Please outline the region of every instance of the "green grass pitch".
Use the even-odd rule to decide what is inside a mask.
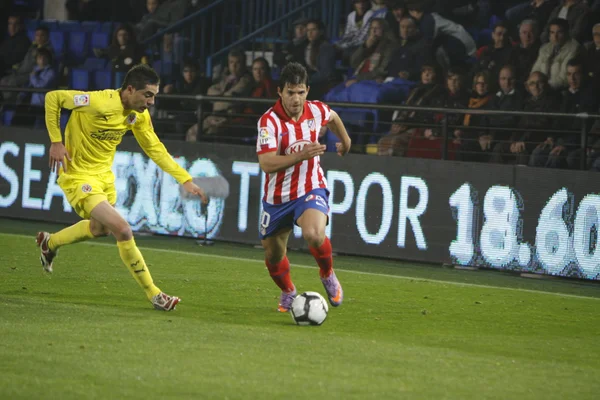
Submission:
[[[526,279],[496,272],[454,270],[424,265],[348,257],[336,257],[336,271],[345,289],[344,305],[331,309],[327,320],[321,327],[297,327],[289,316],[275,312],[279,292],[265,270],[260,249],[219,243],[212,247],[200,247],[192,240],[158,237],[138,237],[137,241],[159,288],[183,299],[175,312],[155,312],[119,259],[118,252],[110,239],[77,244],[61,249],[52,275],[43,274],[33,236],[39,228],[55,230],[60,227],[0,219],[0,399],[463,399],[599,399],[600,387],[600,285],[577,282]],[[315,290],[324,294],[312,257],[294,252],[290,254],[293,278],[299,291]]]

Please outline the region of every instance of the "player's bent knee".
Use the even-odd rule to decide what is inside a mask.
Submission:
[[[319,247],[323,242],[325,238],[325,232],[323,229],[315,228],[308,228],[303,230],[303,237],[308,244],[312,247]]]
[[[123,221],[124,223],[118,225],[113,228],[112,233],[118,241],[127,241],[132,239],[133,237],[133,233],[130,226],[125,222]]]
[[[100,237],[107,236],[110,234],[110,230],[99,222],[93,219],[90,222],[90,230],[91,234],[95,237]]]

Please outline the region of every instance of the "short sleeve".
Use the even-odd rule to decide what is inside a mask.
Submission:
[[[324,126],[328,124],[330,120],[331,114],[331,110],[329,106],[322,102],[318,101],[314,101],[313,103],[318,109],[321,116],[321,126]]]
[[[277,150],[277,136],[275,131],[275,127],[272,122],[264,117],[259,120],[258,124],[257,149],[256,149],[258,154],[263,154],[268,152],[272,152]]]

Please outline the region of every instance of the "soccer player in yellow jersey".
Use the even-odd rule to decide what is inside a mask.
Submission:
[[[63,190],[69,202],[83,220],[54,234],[39,231],[36,240],[41,250],[41,263],[46,272],[52,272],[54,259],[59,248],[65,245],[111,234],[116,238],[120,256],[124,263],[157,310],[172,311],[181,299],[165,294],[154,284],[146,263],[134,240],[131,228],[124,218],[113,207],[116,201],[115,179],[111,168],[117,146],[126,132],[131,130],[145,153],[163,170],[175,178],[187,192],[200,196],[205,203],[207,200],[203,190],[192,182],[192,177],[174,161],[154,132],[148,109],[153,103],[159,88],[159,77],[151,67],[139,64],[129,71],[120,90],[108,90],[87,92],[60,90],[47,93],[45,100],[46,123],[51,142],[49,153],[51,169],[59,172],[58,183]],[[72,110],[65,132],[65,144],[63,144],[59,122],[61,108]]]

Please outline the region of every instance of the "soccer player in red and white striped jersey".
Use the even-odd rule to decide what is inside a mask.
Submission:
[[[324,173],[320,165],[320,157],[327,147],[318,142],[320,129],[326,126],[341,140],[337,145],[337,151],[340,156],[347,154],[352,143],[338,114],[322,102],[305,100],[310,89],[307,85],[308,77],[306,69],[298,63],[290,63],[282,71],[278,88],[279,101],[258,120],[257,152],[260,165],[266,176],[260,231],[260,236],[265,252],[266,264],[272,278],[282,291],[278,310],[287,313],[296,294],[296,290],[290,276],[290,265],[286,253],[288,239],[294,224],[301,226],[303,236],[320,269],[320,276],[332,306],[339,306],[343,299],[343,290],[333,270],[332,249],[330,241],[325,235],[329,212],[328,199],[329,193]]]

